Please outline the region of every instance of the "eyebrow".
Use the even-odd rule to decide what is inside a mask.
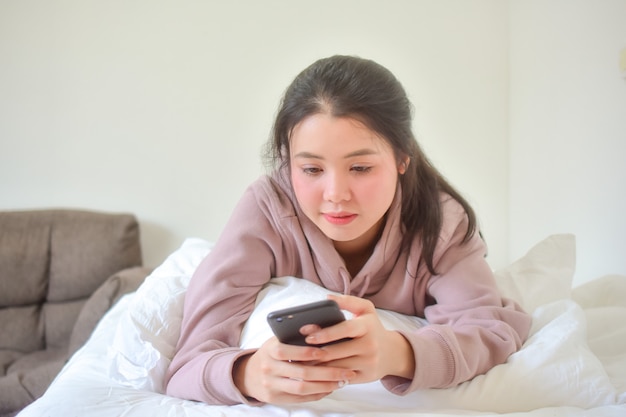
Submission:
[[[349,153],[344,156],[344,159],[348,159],[354,157],[371,155],[375,155],[380,153],[372,149],[364,148],[365,149],[360,149]],[[307,151],[303,151],[298,153],[293,156],[296,158],[303,158],[320,159],[320,160],[324,159],[323,157]]]

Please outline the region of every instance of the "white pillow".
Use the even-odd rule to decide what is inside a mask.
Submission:
[[[587,408],[614,403],[615,393],[601,365],[586,346],[584,317],[579,306],[567,299],[571,277],[565,272],[573,271],[572,236],[553,236],[535,246],[528,255],[497,274],[498,283],[507,295],[517,300],[533,314],[534,323],[531,336],[521,351],[511,356],[507,363],[496,367],[486,374],[454,388],[443,390],[425,390],[398,397],[386,391],[379,382],[344,387],[326,399],[310,404],[312,408],[336,409],[338,402],[347,404],[356,400],[361,410],[368,407],[429,408],[457,408],[470,410],[504,412],[524,411],[542,407],[567,405]],[[190,240],[168,258],[140,287],[125,319],[120,322],[115,339],[109,353],[116,359],[110,375],[118,381],[136,388],[163,392],[163,375],[172,357],[180,329],[184,294],[190,277],[199,262],[210,249],[211,244],[200,240]],[[328,291],[307,281],[291,277],[275,278],[258,297],[257,306],[242,334],[242,347],[258,346],[272,335],[264,316],[271,310],[324,298]],[[389,312],[380,312],[387,327],[422,325],[421,320]],[[550,291],[540,291],[540,287],[549,287]]]
[[[554,301],[571,298],[571,289],[576,259],[576,247],[575,236],[571,234],[560,234],[550,236],[538,243],[521,258],[509,266],[495,272],[496,281],[501,292],[504,296],[515,300],[527,310],[530,314],[538,307]]]

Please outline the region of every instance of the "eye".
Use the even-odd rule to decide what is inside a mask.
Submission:
[[[322,169],[318,167],[314,167],[306,166],[301,168],[302,172],[307,175],[313,176],[317,175],[322,172]]]
[[[362,174],[370,172],[372,170],[372,166],[356,165],[351,167],[351,170],[359,174]]]

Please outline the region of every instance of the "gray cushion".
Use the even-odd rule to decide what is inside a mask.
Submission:
[[[50,235],[50,225],[39,224],[34,218],[16,216],[0,217],[0,306],[16,306],[39,303],[45,300],[48,284],[49,247]]]
[[[0,308],[0,350],[12,350],[24,353],[36,351],[45,347],[44,338],[43,323],[41,315],[41,306],[36,304],[26,305],[28,306],[14,307],[8,307]]]

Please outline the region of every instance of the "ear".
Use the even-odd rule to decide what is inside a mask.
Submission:
[[[400,175],[406,174],[405,173],[410,163],[410,159],[408,156],[404,156],[398,164],[398,171]]]

